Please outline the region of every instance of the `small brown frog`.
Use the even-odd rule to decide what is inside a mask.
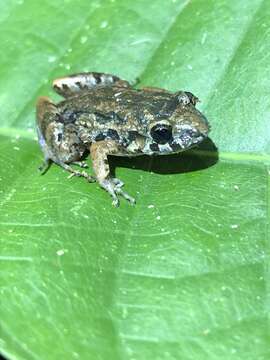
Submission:
[[[133,88],[128,82],[109,74],[91,72],[72,75],[62,78],[56,79],[53,83],[54,90],[66,99],[55,105],[48,97],[39,97],[37,104],[37,128],[39,143],[46,158],[41,169],[44,173],[52,161],[74,175],[84,177],[90,182],[96,181],[113,197],[113,205],[119,206],[118,194],[134,204],[135,200],[122,190],[123,182],[111,176],[107,155],[127,156],[158,155],[176,153],[186,150],[199,143],[208,136],[209,128],[207,120],[203,114],[196,109],[198,98],[188,91],[178,91],[173,93],[163,89],[148,87],[137,89]],[[76,164],[84,168],[88,166],[81,160],[87,151],[89,150],[96,178],[92,177],[85,170],[79,171],[74,169],[69,165]]]

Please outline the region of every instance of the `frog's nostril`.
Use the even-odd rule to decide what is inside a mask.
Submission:
[[[199,132],[197,132],[197,131],[190,128],[191,129],[185,129],[181,131],[180,136],[183,139],[191,139],[195,137],[199,136]]]

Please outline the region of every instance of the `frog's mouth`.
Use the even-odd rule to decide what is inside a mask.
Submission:
[[[182,152],[195,146],[203,141],[207,136],[202,135],[202,134],[194,136],[190,136],[186,134],[180,138],[176,138],[169,142],[165,144],[159,144],[155,142],[146,145],[144,150],[143,152],[147,154],[165,155]]]
[[[203,141],[204,137],[198,137],[197,139],[192,141],[188,140],[184,143],[181,140],[181,144],[174,142],[163,145],[159,145],[159,153],[162,154],[168,154],[181,152],[191,148]]]

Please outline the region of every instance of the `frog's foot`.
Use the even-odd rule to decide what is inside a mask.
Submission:
[[[57,164],[65,170],[69,172],[70,174],[69,178],[73,177],[74,176],[80,177],[84,177],[87,181],[93,183],[91,182],[96,182],[96,178],[84,171],[81,171],[75,170],[69,165],[61,162],[57,162]]]
[[[109,178],[102,181],[99,181],[100,186],[106,190],[112,197],[113,199],[113,203],[112,201],[113,206],[118,207],[120,203],[117,195],[119,195],[123,197],[133,205],[136,203],[135,199],[122,190],[122,186],[125,184],[122,181],[116,178]]]
[[[89,167],[87,163],[83,161],[75,161],[71,163],[75,165],[76,165],[82,168],[88,168]]]

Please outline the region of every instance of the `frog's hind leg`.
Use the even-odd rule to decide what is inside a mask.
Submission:
[[[75,164],[85,169],[88,165],[82,161],[82,157],[85,150],[85,146],[80,141],[72,125],[66,126],[59,119],[59,115],[57,107],[48,97],[40,97],[37,103],[37,107],[36,111],[38,140],[44,155],[44,161],[39,168],[41,174],[45,174],[52,162],[66,170],[73,176],[78,176],[86,178],[87,181],[94,182],[96,179],[85,171],[80,171],[73,169],[70,165]]]
[[[41,148],[44,155],[44,160],[39,169],[43,175],[45,174],[53,161],[52,159],[53,157],[52,151],[50,150],[50,146],[48,146],[46,139],[46,130],[50,127],[53,122],[54,124],[55,117],[58,112],[56,105],[47,97],[38,97],[36,108],[36,122],[38,138],[39,143]]]
[[[83,73],[79,73],[56,79],[53,82],[53,89],[59,94],[66,98],[74,95],[80,92],[97,87],[102,86],[113,86],[130,87],[130,84],[126,81],[121,79],[115,75],[95,72],[87,72]]]

